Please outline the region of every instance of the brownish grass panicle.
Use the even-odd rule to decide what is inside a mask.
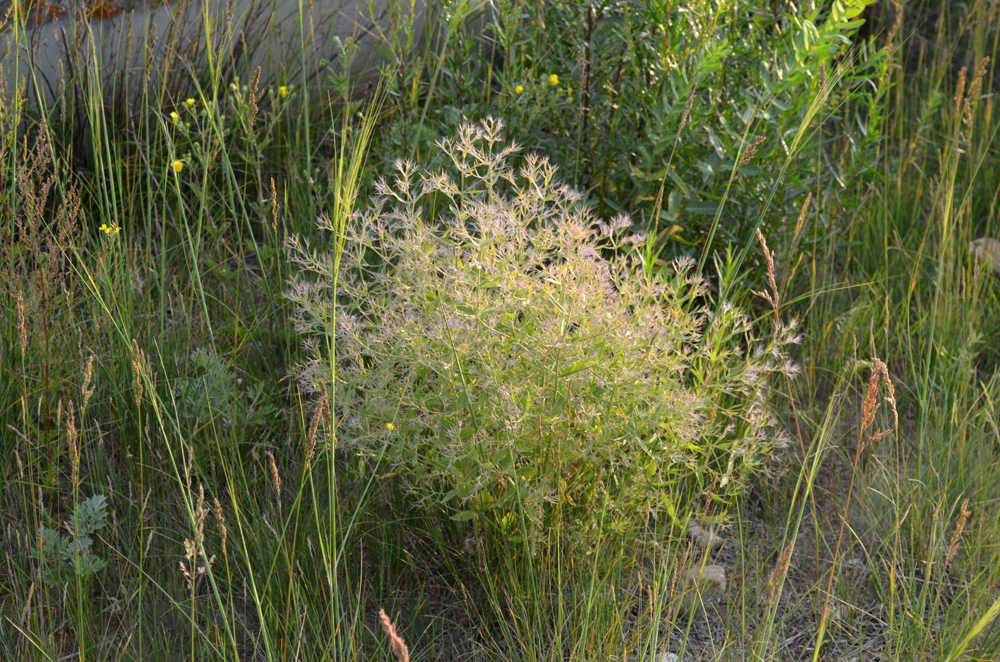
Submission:
[[[793,538],[786,546],[776,566],[769,575],[764,597],[764,605],[771,605],[776,599],[780,597],[782,583],[788,571],[795,545],[795,541]]]
[[[867,390],[862,409],[862,419],[859,431],[859,444],[858,451],[859,455],[871,444],[880,440],[890,433],[898,430],[898,415],[893,382],[890,378],[886,364],[877,357],[873,359],[874,366],[870,376]],[[886,393],[883,399],[888,403],[893,414],[893,427],[872,433],[867,439],[863,439],[865,433],[872,424],[878,409],[879,385],[880,380],[885,383]]]
[[[219,529],[221,540],[221,548],[223,552],[224,558],[228,559],[227,546],[227,538],[228,530],[226,526],[222,506],[218,498],[214,496],[213,500],[216,522]]]
[[[204,552],[204,525],[209,511],[205,505],[204,485],[199,485],[199,495],[194,508],[194,516],[193,539],[185,539],[183,543],[185,552],[184,557],[187,563],[183,561],[179,562],[181,573],[188,585],[189,589],[194,592],[196,579],[206,573],[212,566],[216,558],[213,554],[208,560],[206,565],[199,565],[198,556]]]
[[[27,335],[27,327],[25,315],[25,305],[22,291],[18,288],[17,295],[17,304],[18,326],[21,355],[23,364],[25,358],[25,354],[28,340]]]
[[[742,157],[739,162],[738,166],[741,167],[748,165],[752,160],[756,154],[759,147],[766,139],[766,137],[762,135],[758,135],[750,145],[746,149]]]
[[[981,61],[974,78],[969,85],[962,104],[962,121],[964,126],[968,129],[972,128],[974,110],[981,97],[983,80],[988,71],[991,58],[986,55]]]
[[[756,233],[767,263],[768,277],[769,285],[771,292],[761,291],[751,291],[756,295],[766,300],[772,307],[777,315],[779,310],[780,298],[776,284],[774,254],[770,251],[763,234],[759,228]]]
[[[689,89],[684,112],[681,119],[678,130],[678,134],[683,130],[687,123],[692,109],[696,91],[700,78],[700,71],[692,80],[691,85]]]
[[[961,538],[962,533],[967,523],[970,512],[968,508],[969,499],[967,498],[962,501],[960,512],[960,516],[950,543],[949,549],[946,555],[945,562],[945,567],[949,566],[957,553]]]
[[[81,391],[83,398],[83,402],[81,408],[81,420],[84,419],[87,407],[96,387],[92,385],[93,371],[93,366],[95,357],[92,353],[88,359],[84,372],[84,376]]]
[[[278,199],[274,178],[272,177],[270,180],[272,196],[271,198],[272,206],[272,231],[276,239],[277,237],[278,216],[280,211],[280,206]]]
[[[73,401],[71,400],[67,404],[66,417],[67,439],[69,450],[71,465],[71,478],[74,489],[79,485],[79,468],[80,464],[79,447],[79,438],[78,431],[75,424],[75,418]]]
[[[385,612],[384,609],[380,609],[379,618],[382,627],[390,641],[392,651],[398,662],[409,662],[409,655],[408,648],[402,638],[397,634],[394,626]]]
[[[310,465],[315,456],[315,451],[319,433],[320,425],[325,421],[329,411],[329,398],[326,392],[325,387],[321,387],[322,395],[311,420],[307,440],[305,462],[306,468]]]
[[[281,510],[281,489],[282,483],[278,469],[272,452],[269,449],[266,453],[269,463],[272,479],[276,493],[276,497],[278,505],[279,511]]]
[[[144,352],[140,349],[136,339],[132,339],[133,354],[132,361],[133,383],[133,389],[136,407],[140,406],[143,394],[142,371],[146,368],[147,364],[146,358]]]

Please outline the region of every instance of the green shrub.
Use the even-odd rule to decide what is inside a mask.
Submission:
[[[457,138],[439,145],[453,163],[453,173],[425,174],[408,162],[399,162],[394,182],[379,182],[376,202],[349,225],[339,266],[335,255],[315,253],[297,239],[290,241],[292,259],[318,279],[297,278],[288,295],[295,304],[297,329],[308,337],[312,360],[298,369],[301,380],[309,389],[334,388],[340,443],[392,472],[419,506],[462,520],[486,517],[513,537],[535,542],[557,528],[577,543],[601,534],[598,519],[603,508],[641,518],[651,511],[682,518],[681,501],[694,485],[725,498],[763,467],[783,438],[767,409],[767,380],[774,372],[795,370],[782,354],[787,343],[796,341],[793,327],[777,325],[773,339],[761,346],[747,317],[726,303],[713,312],[703,307],[708,287],[687,259],[676,262],[663,278],[652,271],[640,237],[621,238],[628,219],[598,222],[578,203],[579,195],[556,182],[554,166],[539,156],[516,157],[517,146],[501,146],[502,122],[490,119],[478,126],[464,125]],[[333,387],[328,349],[335,339],[335,383]],[[335,282],[339,312],[332,318]],[[328,337],[333,322],[337,338]]]
[[[434,112],[407,114],[401,106],[391,121],[413,126],[394,127],[391,153],[406,153],[425,162],[429,151],[411,147],[453,133],[461,118],[504,117],[510,136],[549,156],[562,170],[563,176],[601,214],[627,213],[647,231],[657,230],[660,241],[670,240],[673,255],[751,241],[756,227],[766,220],[773,239],[783,245],[791,238],[807,191],[827,217],[809,220],[834,224],[838,212],[826,198],[852,208],[857,201],[843,189],[877,163],[874,147],[880,140],[879,86],[873,83],[885,75],[886,51],[867,42],[851,47],[869,0],[829,0],[780,6],[770,0],[600,2],[499,0],[485,35],[495,42],[493,61],[483,57],[461,33],[445,43],[439,83],[423,82]],[[387,78],[398,98],[417,84],[397,77]],[[423,117],[437,126],[416,126]]]

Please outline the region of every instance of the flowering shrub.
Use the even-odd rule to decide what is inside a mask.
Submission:
[[[461,520],[486,518],[513,538],[533,542],[557,529],[583,542],[598,530],[602,510],[642,518],[650,511],[681,519],[693,487],[725,497],[761,468],[783,438],[767,409],[767,378],[777,370],[792,371],[782,354],[785,344],[795,341],[794,329],[778,325],[772,341],[759,345],[748,318],[730,305],[703,308],[708,286],[687,260],[676,261],[667,273],[655,274],[637,236],[623,240],[627,219],[596,223],[572,190],[555,182],[555,168],[538,155],[517,156],[518,147],[501,145],[502,123],[491,119],[478,126],[464,125],[456,138],[439,144],[454,166],[453,173],[424,174],[408,162],[398,162],[394,182],[380,181],[372,206],[349,222],[340,259],[317,253],[294,238],[289,245],[293,259],[316,278],[298,278],[290,289],[298,331],[306,336],[311,358],[297,373],[307,389],[333,391],[341,445],[380,463],[380,471],[393,474],[419,504]],[[335,318],[335,344],[327,335]]]

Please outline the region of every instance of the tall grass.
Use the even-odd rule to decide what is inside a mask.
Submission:
[[[5,67],[34,86],[0,90],[0,438],[3,527],[0,581],[0,660],[390,659],[403,637],[411,659],[656,660],[667,650],[692,660],[997,659],[1000,655],[1000,430],[997,419],[997,275],[969,249],[971,240],[997,236],[997,115],[993,111],[1000,24],[996,2],[901,1],[868,8],[867,38],[856,34],[862,2],[804,2],[791,11],[762,0],[586,6],[576,2],[445,2],[425,16],[394,0],[377,30],[341,41],[331,64],[310,50],[333,28],[302,2],[291,36],[258,20],[270,6],[255,3],[245,17],[204,15],[201,39],[138,27],[117,43],[141,77],[111,76],[83,21],[64,19],[71,45],[52,101],[22,53]],[[707,484],[680,498],[703,526],[726,525],[721,551],[702,548],[670,516],[638,521],[606,503],[590,512],[599,532],[584,553],[550,542],[538,556],[507,554],[507,530],[452,522],[414,502],[384,455],[360,457],[338,431],[336,392],[302,389],[291,368],[313,354],[291,325],[289,238],[298,234],[339,260],[351,225],[397,157],[434,169],[443,161],[434,143],[488,113],[505,118],[506,138],[547,154],[599,216],[625,211],[648,240],[632,253],[652,279],[675,257],[692,257],[713,286],[711,300],[732,299],[763,318],[801,318],[800,378],[779,382],[778,419],[792,437],[777,467],[728,504]],[[728,589],[720,600],[692,589],[686,573],[708,563],[726,567]],[[17,3],[3,34],[26,46],[37,9]],[[355,45],[369,37],[385,63],[379,76],[363,77]],[[330,295],[322,324],[335,330],[344,296]],[[330,385],[338,382],[335,347],[321,348]],[[755,239],[760,228],[775,253],[770,290],[767,254]],[[172,12],[210,11],[181,1]],[[385,93],[360,93],[378,78]]]

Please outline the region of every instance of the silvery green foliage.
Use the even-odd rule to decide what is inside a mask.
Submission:
[[[245,425],[259,424],[275,411],[270,404],[260,402],[263,389],[260,383],[244,384],[212,348],[197,348],[190,356],[194,376],[178,379],[175,385],[174,392],[181,419],[191,426],[201,426],[211,421],[220,426],[226,426],[238,421]]]
[[[232,404],[237,385],[236,378],[212,349],[198,348],[191,354],[190,359],[198,374],[194,377],[178,379],[175,388],[178,408],[182,418],[192,423],[201,424],[216,419],[223,423],[230,423],[233,417]]]
[[[339,267],[334,255],[310,249],[297,238],[289,242],[291,256],[310,277],[295,279],[287,294],[295,306],[295,322],[311,357],[296,373],[305,388],[334,393],[339,443],[391,471],[417,502],[433,510],[445,507],[456,520],[489,517],[514,537],[542,538],[557,524],[579,542],[596,532],[604,505],[617,516],[641,518],[649,511],[682,517],[678,506],[699,489],[729,495],[754,471],[762,469],[783,438],[767,407],[767,377],[786,368],[782,347],[795,339],[794,328],[776,327],[777,340],[757,341],[750,320],[731,305],[703,309],[708,286],[687,260],[678,260],[662,275],[648,268],[637,238],[626,239],[627,218],[600,223],[579,203],[580,195],[557,182],[555,168],[544,158],[501,144],[502,122],[490,119],[477,126],[463,126],[456,138],[439,144],[454,166],[450,172],[425,173],[409,162],[397,162],[395,180],[378,182],[376,200],[349,224]]]
[[[58,586],[65,580],[64,571],[68,570],[84,579],[104,569],[106,562],[94,554],[92,536],[106,526],[108,514],[106,497],[102,495],[95,495],[76,505],[70,521],[66,524],[67,534],[44,526],[40,530],[38,550],[34,553],[43,567],[43,576],[50,585]]]

